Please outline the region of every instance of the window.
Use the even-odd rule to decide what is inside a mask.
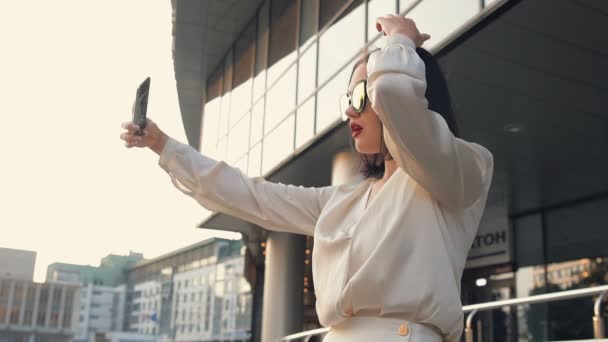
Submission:
[[[294,115],[292,114],[285,120],[272,132],[264,139],[263,144],[262,174],[265,174],[275,167],[280,162],[293,152],[294,130]]]
[[[318,23],[319,0],[308,0],[304,1],[301,1],[301,24],[299,44],[302,49],[306,48],[312,41],[317,31]]]
[[[289,0],[273,0],[271,2],[269,60],[268,61],[268,76],[267,85],[270,86],[288,66],[294,60],[296,44],[296,19],[297,1]]]
[[[224,68],[223,85],[222,98],[220,112],[220,126],[219,137],[220,141],[228,133],[229,125],[229,119],[231,104],[232,73],[232,50],[230,50],[226,57],[224,61]],[[221,150],[219,151],[221,159],[224,159],[223,151]]]
[[[251,106],[252,86],[252,75],[254,58],[255,20],[252,20],[245,29],[242,34],[235,43],[234,58],[235,61],[234,68],[232,104],[230,119],[230,127],[233,127],[247,112]]]
[[[316,87],[316,80],[317,50],[316,45],[314,45],[301,55],[298,66],[297,102],[299,104],[312,94]]]
[[[251,177],[257,177],[261,175],[261,159],[262,145],[263,144],[259,143],[252,148],[249,154],[249,159],[248,170],[247,174]]]
[[[251,116],[251,125],[250,142],[250,146],[252,146],[261,140],[263,135],[264,113],[264,109],[265,101],[263,97],[261,100],[256,103],[252,109]]]
[[[315,129],[317,134],[321,131],[340,118],[339,97],[347,91],[348,83],[351,71],[349,68],[345,68],[333,79],[320,89],[317,95],[317,108],[316,125]]]
[[[256,51],[253,86],[253,101],[256,101],[264,94],[266,86],[266,71],[268,55],[268,47],[269,31],[268,27],[269,17],[269,1],[266,1],[260,9],[257,19]]]
[[[376,21],[378,17],[386,15],[390,13],[395,14],[397,13],[397,0],[368,0],[367,36],[368,41],[372,40],[376,35],[381,35],[381,38],[374,43],[374,45],[380,47],[385,45],[386,38],[382,34],[377,31],[376,26]]]
[[[319,39],[319,70],[318,83],[321,84],[325,81],[335,72],[351,58],[357,54],[365,42],[364,32],[365,26],[365,12],[362,0],[356,0],[349,8],[329,29],[327,29]],[[343,0],[339,1],[322,1],[321,6],[321,19],[324,15],[324,10],[334,10],[335,3],[339,3],[340,7],[347,1]]]
[[[246,115],[246,116],[242,118],[230,132],[228,140],[228,153],[227,160],[229,164],[233,164],[245,154],[247,153],[249,146],[250,115]]]
[[[466,0],[455,2],[447,2],[439,0],[427,0],[417,3],[407,16],[412,18],[422,33],[431,33],[432,38],[425,43],[424,46],[427,50],[433,47],[461,26],[479,12],[479,1],[473,0]],[[413,0],[400,0],[400,11],[404,11],[416,2]],[[438,11],[445,13],[450,13],[450,15],[444,17],[440,20],[436,20]]]
[[[314,136],[314,129],[315,99],[314,97],[309,100],[297,110],[296,137],[296,148],[300,147]]]
[[[286,74],[282,76],[275,86],[269,90],[266,99],[266,114],[264,124],[264,128],[265,136],[273,129],[295,108],[295,96],[296,74],[295,66],[292,66]]]
[[[213,157],[215,156],[215,151],[217,146],[218,138],[219,121],[221,106],[222,73],[220,68],[214,72],[210,78],[207,85],[207,102],[204,107],[203,128],[201,150]],[[181,284],[179,281],[177,287],[179,290]]]

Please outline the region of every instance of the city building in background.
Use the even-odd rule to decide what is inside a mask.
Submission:
[[[33,280],[34,269],[35,265],[36,252],[30,251],[7,248],[0,247],[0,277],[3,277],[16,279]]]
[[[376,17],[396,12],[413,18],[420,30],[433,36],[423,46],[436,56],[447,78],[460,137],[484,145],[494,154],[495,170],[485,212],[462,279],[462,298],[465,305],[597,284],[605,275],[608,239],[605,228],[608,221],[608,164],[607,116],[604,103],[607,48],[600,32],[608,31],[606,4],[600,1],[438,0],[302,0],[190,1],[172,1],[174,27],[173,58],[181,115],[189,144],[211,158],[227,162],[249,177],[261,177],[274,182],[317,187],[356,181],[362,176],[353,171],[359,159],[352,146],[349,127],[340,120],[339,98],[346,90],[352,66],[367,44],[382,47],[386,39],[375,31]],[[315,302],[310,269],[311,238],[268,231],[225,214],[214,213],[201,218],[200,227],[241,232],[247,248],[247,278],[254,281],[254,303],[262,303],[262,312],[253,316],[252,341],[273,341],[288,334],[319,326],[311,303]],[[590,297],[567,303],[570,315],[557,304],[539,304],[477,314],[483,341],[524,340],[541,341],[592,337]],[[566,276],[581,259],[589,261],[589,275]],[[564,325],[563,316],[575,325]]]
[[[127,316],[127,285],[128,271],[138,262],[143,260],[143,254],[130,252],[128,256],[110,255],[102,258],[99,266],[79,265],[60,263],[53,263],[48,266],[46,278],[47,282],[77,284],[80,288],[80,300],[77,330],[73,341],[80,342],[89,341],[97,336],[102,336],[106,333],[124,331],[126,327],[125,317]]]
[[[245,247],[241,241],[219,239],[213,238],[138,264],[129,273],[129,284],[132,288],[132,306],[128,318],[130,331],[150,336],[156,336],[162,341],[248,341],[251,336],[252,308],[252,289],[244,275],[245,263]]]
[[[48,341],[59,342],[71,342],[77,332],[80,301],[80,286],[75,284],[49,283],[37,283],[33,281],[33,271],[35,263],[35,252],[8,249],[1,248],[0,256],[0,342],[44,342]]]
[[[128,270],[138,262],[143,260],[143,254],[131,252],[126,256],[115,255],[111,254],[101,259],[100,266],[80,265],[61,263],[52,263],[47,267],[46,280],[58,282],[70,282],[81,283],[84,285],[92,284],[112,287],[126,283]]]

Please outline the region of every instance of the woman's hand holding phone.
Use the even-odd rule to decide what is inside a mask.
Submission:
[[[156,124],[151,119],[146,119],[146,123],[142,136],[137,136],[135,133],[140,127],[131,121],[122,123],[122,128],[128,130],[120,135],[120,138],[125,141],[125,145],[127,148],[136,147],[147,147],[160,155],[168,138],[166,134],[160,130]]]

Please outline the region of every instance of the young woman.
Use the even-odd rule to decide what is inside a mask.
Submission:
[[[150,120],[142,138],[132,135],[137,127],[131,123],[122,124],[127,131],[120,136],[128,146],[149,147],[160,155],[159,165],[168,172],[176,187],[195,199],[207,209],[233,215],[267,229],[314,236],[313,269],[317,314],[322,325],[331,329],[324,341],[458,341],[462,331],[463,319],[460,298],[460,282],[466,258],[479,224],[492,178],[493,160],[491,153],[480,145],[457,138],[445,81],[431,55],[419,47],[430,36],[420,33],[411,19],[390,15],[378,18],[377,28],[388,36],[386,46],[363,59],[355,65],[348,89],[348,108],[344,111],[351,127],[356,150],[363,156],[365,180],[357,184],[310,188],[268,182],[261,178],[249,178],[237,169],[202,155],[192,148],[168,137]]]

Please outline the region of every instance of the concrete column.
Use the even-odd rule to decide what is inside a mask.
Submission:
[[[305,240],[304,236],[286,233],[270,232],[267,241],[263,301],[262,332],[262,342],[275,342],[281,337],[301,331],[303,326],[303,285],[304,263],[303,259],[305,246]]]

